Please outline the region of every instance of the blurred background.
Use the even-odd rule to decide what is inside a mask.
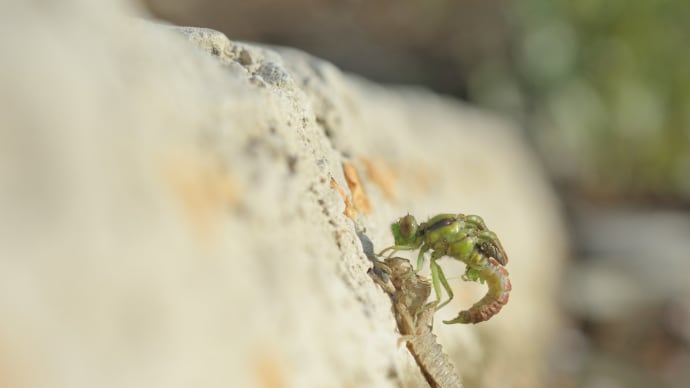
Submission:
[[[617,0],[416,0],[292,0],[217,1],[211,0],[146,0],[151,14],[177,24],[215,28],[233,39],[296,47],[332,62],[344,69],[382,83],[419,85],[453,96],[503,116],[521,128],[561,197],[572,238],[572,255],[561,283],[560,302],[565,324],[553,349],[548,386],[612,388],[619,387],[688,387],[690,380],[690,2],[686,0],[629,1]]]

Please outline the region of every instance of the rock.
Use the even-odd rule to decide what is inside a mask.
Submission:
[[[422,90],[379,86],[340,72],[336,67],[295,50],[235,42],[212,30],[156,24],[133,19],[139,9],[114,1],[98,5],[72,0],[59,6],[22,4],[0,8],[0,46],[4,50],[0,92],[0,380],[2,386],[328,386],[417,386],[424,382],[408,351],[399,345],[389,297],[369,278],[370,262],[362,246],[370,241],[376,251],[392,243],[389,224],[408,211],[422,219],[440,212],[479,213],[499,235],[510,256],[509,269],[514,288],[509,305],[489,323],[473,326],[445,326],[440,323],[477,300],[484,292],[483,286],[458,282],[464,267],[445,258],[442,264],[456,287],[456,300],[438,315],[435,331],[468,385],[499,386],[508,379],[514,387],[532,387],[540,381],[550,334],[557,323],[554,294],[564,250],[564,236],[555,200],[539,169],[514,127],[452,100]]]

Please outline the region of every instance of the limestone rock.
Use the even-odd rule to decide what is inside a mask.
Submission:
[[[0,386],[121,386],[356,387],[418,386],[424,382],[407,349],[399,347],[389,299],[367,274],[371,264],[364,249],[377,251],[392,243],[388,224],[408,212],[422,219],[440,212],[479,213],[498,234],[510,256],[509,269],[514,288],[508,307],[488,323],[475,326],[445,326],[439,322],[479,299],[484,286],[460,283],[463,267],[446,258],[443,265],[456,287],[456,301],[438,314],[435,331],[468,385],[532,387],[540,382],[550,330],[557,324],[553,294],[564,249],[564,237],[554,197],[514,127],[449,99],[418,89],[385,88],[343,73],[329,64],[298,51],[230,41],[220,33],[206,29],[168,26],[134,19],[139,9],[115,1],[93,6],[88,2],[71,0],[57,7],[27,3],[0,8],[0,46],[4,53],[0,83]]]

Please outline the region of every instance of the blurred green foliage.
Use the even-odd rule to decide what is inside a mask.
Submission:
[[[471,94],[480,101],[520,115],[524,119],[548,166],[564,181],[593,196],[613,197],[619,199],[634,198],[690,201],[690,1],[686,0],[526,0],[514,2],[514,27],[518,30],[511,64],[490,64],[471,76]]]

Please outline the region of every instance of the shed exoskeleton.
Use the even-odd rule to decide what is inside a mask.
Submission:
[[[432,331],[436,302],[425,303],[431,292],[431,284],[430,280],[417,274],[407,259],[397,257],[385,258],[385,263],[375,262],[376,266],[388,275],[389,280],[385,281],[380,278],[374,278],[390,296],[393,301],[398,328],[402,336],[401,340],[407,342],[407,347],[431,387],[450,388],[462,388],[461,379],[457,374],[453,365],[445,354]]]

